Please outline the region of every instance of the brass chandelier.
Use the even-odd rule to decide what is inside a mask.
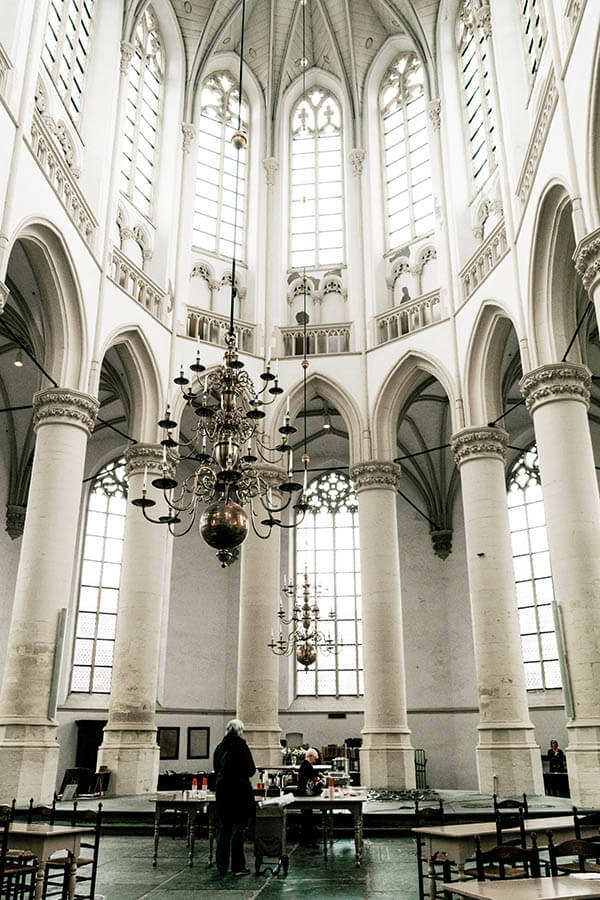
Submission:
[[[307,670],[316,661],[317,653],[337,653],[342,645],[342,641],[336,642],[330,635],[319,630],[321,619],[316,588],[313,593],[311,602],[311,587],[305,565],[301,586],[290,581],[282,587],[282,592],[293,604],[290,618],[286,618],[281,598],[277,615],[280,621],[279,634],[276,639],[272,632],[271,641],[268,645],[276,655],[295,655],[298,662]],[[282,626],[292,626],[285,637]],[[336,620],[333,609],[329,614],[332,623]]]

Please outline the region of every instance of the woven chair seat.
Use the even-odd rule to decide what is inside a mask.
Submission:
[[[522,867],[513,868],[509,866],[504,866],[504,879],[522,879],[525,873]],[[498,866],[485,867],[485,874],[486,880],[500,880],[501,876],[500,867]]]
[[[582,871],[578,862],[573,862],[571,863],[567,863],[557,864],[558,870],[564,872],[578,872]],[[600,865],[596,863],[585,861],[585,872],[600,872]]]

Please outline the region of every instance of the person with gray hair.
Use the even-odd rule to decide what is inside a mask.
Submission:
[[[318,750],[311,747],[306,750],[304,759],[298,773],[298,783],[296,792],[297,796],[315,796],[320,792],[322,785],[321,775],[313,768],[319,758]],[[300,845],[315,847],[315,834],[311,809],[302,809],[301,824]]]
[[[219,874],[223,876],[227,873],[230,855],[233,875],[245,875],[250,873],[246,867],[244,853],[244,840],[248,821],[255,818],[255,804],[253,790],[249,779],[256,770],[251,752],[243,737],[244,725],[239,719],[232,719],[227,723],[224,738],[215,749],[213,757],[213,766],[215,774],[215,782],[217,825],[216,861]]]

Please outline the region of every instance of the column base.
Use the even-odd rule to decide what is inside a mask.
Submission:
[[[415,789],[416,785],[414,750],[410,741],[410,729],[395,731],[375,731],[362,729],[363,743],[360,753],[361,786],[371,788]]]
[[[544,787],[541,752],[535,740],[533,727],[503,726],[488,727],[479,726],[479,743],[476,749],[479,791],[484,794],[497,794],[503,797],[525,793],[532,795],[545,795]]]
[[[130,730],[106,726],[104,730],[104,738],[98,752],[97,767],[106,766],[111,772],[107,796],[139,795],[156,791],[159,771],[159,749],[156,738],[157,733],[156,728]]]
[[[569,743],[566,751],[568,774],[571,798],[575,806],[586,808],[600,808],[600,720],[594,719],[586,721],[578,720],[570,721],[567,725],[569,737]]]
[[[13,723],[0,724],[0,796],[8,803],[15,797],[18,805],[27,805],[33,796],[36,805],[52,803],[56,789],[59,754],[59,746],[56,740],[57,724]]]
[[[245,728],[244,733],[244,738],[247,742],[251,750],[256,767],[261,768],[278,767],[282,765],[282,750],[280,742],[281,728],[263,728],[250,726]]]

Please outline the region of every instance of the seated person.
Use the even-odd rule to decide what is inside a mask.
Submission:
[[[322,780],[320,774],[315,771],[314,767],[318,758],[318,752],[313,748],[309,748],[306,752],[305,757],[299,769],[296,795],[300,797],[308,797],[317,795],[321,792]],[[302,813],[300,840],[301,845],[312,847],[316,846],[315,842],[314,827],[312,821],[312,810],[303,808]]]

